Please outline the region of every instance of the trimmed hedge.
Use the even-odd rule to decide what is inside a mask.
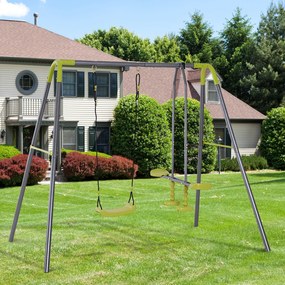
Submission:
[[[24,173],[27,159],[28,155],[21,154],[9,159],[5,159],[0,161],[0,187],[16,186],[21,185],[22,180]],[[29,176],[27,183],[29,185],[34,185],[41,181],[45,178],[46,172],[48,168],[48,162],[40,157],[33,156]]]
[[[119,156],[113,156],[109,158],[103,157],[98,156],[98,170],[97,167],[97,159],[96,157],[77,152],[72,152],[67,154],[62,164],[63,170],[64,175],[68,181],[78,181],[100,179],[125,179],[132,178],[133,168],[133,161],[123,157]],[[135,175],[139,167],[135,164],[134,169]]]
[[[132,159],[139,165],[138,176],[145,177],[150,177],[150,170],[157,168],[169,168],[171,161],[171,136],[165,112],[160,104],[156,100],[145,95],[141,95],[139,99],[137,119],[136,118],[136,106],[135,95],[129,95],[120,99],[119,103],[115,109],[114,114],[114,119],[111,130],[111,145],[112,153],[115,154]]]
[[[19,154],[21,154],[21,153],[18,149],[13,146],[7,145],[0,145],[0,160],[6,159],[7,158],[11,158]]]
[[[268,167],[267,160],[263,157],[255,155],[252,155],[248,156],[242,156],[242,161],[244,168],[246,171],[251,170],[256,170],[267,169]],[[239,166],[236,158],[226,158],[221,160],[221,171],[240,171]],[[218,169],[218,166],[216,166],[216,169]]]
[[[261,154],[263,156],[267,159],[269,166],[270,166],[276,169],[285,170],[285,107],[273,108],[268,114],[267,112],[267,118],[263,122],[261,132],[262,132],[260,148]]]
[[[61,149],[61,155],[63,160],[65,158],[67,154],[75,152],[83,154],[86,154],[92,156],[96,156],[96,152],[90,151],[86,152],[82,152],[73,150],[65,149]],[[111,158],[111,156],[107,154],[99,152],[98,151],[98,156],[100,157]]]

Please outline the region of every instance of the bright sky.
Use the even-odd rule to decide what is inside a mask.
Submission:
[[[72,39],[80,38],[87,34],[99,29],[108,30],[113,26],[125,28],[142,38],[148,38],[153,41],[157,36],[163,36],[171,33],[178,34],[181,29],[185,27],[185,22],[190,22],[190,15],[197,11],[203,14],[204,19],[213,29],[216,35],[222,30],[227,21],[231,19],[236,8],[241,7],[242,15],[248,17],[252,25],[256,28],[260,20],[260,14],[265,14],[271,2],[285,4],[285,0],[99,0],[69,0],[65,1],[57,0],[0,0],[0,19],[9,19],[22,20],[33,23],[33,15],[35,12],[39,14],[38,21],[39,26]]]

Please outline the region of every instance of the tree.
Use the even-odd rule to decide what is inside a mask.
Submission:
[[[188,110],[187,117],[188,115],[188,120],[187,124],[188,128],[188,133],[187,137],[188,143],[188,173],[195,173],[197,170],[198,146],[199,136],[199,119],[200,103],[196,100],[192,99],[188,99],[187,104]],[[183,174],[184,168],[184,102],[184,98],[180,97],[176,99],[175,106],[175,152],[174,156],[175,164],[175,171]],[[209,145],[204,145],[202,157],[203,157],[202,172],[209,172],[213,170],[215,165],[216,159],[216,147]],[[209,113],[205,108],[204,123],[204,141],[213,142],[215,138],[214,131],[213,123]],[[171,125],[172,115],[172,100],[170,100],[163,105],[166,111],[167,116],[169,125]]]
[[[255,44],[255,48],[252,52],[253,55],[247,64],[249,73],[240,83],[248,89],[248,96],[246,101],[255,108],[264,113],[274,108],[284,104],[285,96],[284,84],[285,80],[285,69],[284,65],[285,57],[285,11],[284,7],[280,2],[277,6],[272,3],[269,8],[266,15],[262,15],[256,36]]]
[[[219,70],[223,75],[223,84],[224,88],[231,92],[236,96],[245,101],[247,101],[249,91],[248,86],[242,83],[243,78],[250,74],[248,64],[246,63],[250,61],[253,54],[252,52],[254,48],[252,32],[252,27],[249,22],[248,18],[241,15],[241,10],[237,8],[231,20],[227,21],[227,23],[221,34],[223,45],[223,50],[226,61],[221,64],[226,64],[223,66],[219,66]]]
[[[87,34],[82,38],[77,41],[98,49],[115,56],[125,60],[132,61],[139,61],[150,62],[154,61],[155,55],[155,51],[153,46],[148,39],[141,39],[136,35],[123,28],[112,27],[109,31],[101,30],[96,31],[91,34]]]
[[[154,40],[154,47],[156,55],[155,56],[155,62],[181,62],[180,55],[180,48],[178,44],[177,39],[175,36],[171,35],[170,36],[158,37]]]
[[[120,99],[119,103],[115,109],[114,114],[114,119],[111,130],[111,143],[112,153],[120,155],[132,159],[135,163],[139,165],[138,176],[148,177],[151,170],[157,168],[170,168],[171,142],[171,137],[165,112],[161,105],[156,101],[154,99],[144,95],[140,96],[138,107],[138,116],[136,119],[136,112],[135,95],[130,95]]]
[[[198,62],[203,62],[212,63],[214,58],[219,58],[221,50],[220,40],[212,38],[213,32],[211,27],[207,23],[203,21],[203,16],[198,11],[191,16],[191,21],[186,23],[185,29],[181,29],[178,39],[180,46],[181,53],[181,57],[183,61]]]

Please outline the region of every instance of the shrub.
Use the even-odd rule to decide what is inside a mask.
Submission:
[[[268,168],[267,160],[263,157],[255,155],[251,155],[249,156],[241,156],[242,160],[243,166],[246,171],[251,170],[259,170]],[[224,171],[239,171],[240,169],[236,158],[226,158],[221,160],[221,170]],[[218,166],[216,166],[217,170]]]
[[[98,157],[98,169],[97,166],[97,157],[88,155],[77,152],[72,152],[67,155],[63,162],[63,172],[68,181],[77,181],[99,179],[120,179],[131,178],[133,173],[133,162],[129,159],[119,156],[114,156],[110,158],[102,157]],[[134,167],[135,175],[139,167],[136,164]]]
[[[21,153],[18,149],[13,146],[7,145],[0,145],[0,160],[8,158],[10,158],[17,155]]]
[[[68,154],[74,152],[85,154],[92,156],[96,156],[96,152],[91,151],[85,152],[81,152],[74,150],[65,149],[61,149],[61,151],[62,161],[66,156]],[[103,157],[110,158],[111,156],[107,154],[99,152],[98,151],[98,156]]]
[[[262,134],[260,147],[261,155],[267,159],[269,165],[277,169],[285,170],[285,107],[278,107],[280,108],[275,108],[270,111],[267,115],[267,119],[263,121],[262,128]]]
[[[111,135],[111,143],[112,153],[134,160],[139,166],[138,175],[144,177],[148,177],[151,169],[158,168],[169,168],[171,159],[171,137],[165,112],[161,105],[153,99],[144,95],[140,96],[138,107],[138,118],[136,121],[136,114],[135,95],[130,95],[120,99],[119,103],[115,109],[114,114],[114,120],[112,124]]]
[[[199,121],[200,103],[196,100],[192,99],[188,99],[188,137],[187,135],[188,143],[188,173],[195,173],[197,170],[198,144],[199,140]],[[175,171],[180,172],[184,172],[184,98],[180,97],[176,99],[175,106],[175,152],[174,156],[175,162]],[[216,147],[209,145],[203,145],[202,160],[203,160],[202,167],[202,172],[209,172],[214,170],[216,159]],[[205,108],[204,121],[204,141],[213,142],[215,138],[214,131],[214,127],[209,113]],[[172,100],[170,100],[163,105],[166,111],[169,124],[171,127],[172,113]]]
[[[5,159],[0,161],[0,187],[14,186],[21,185],[22,180],[25,169],[27,159],[28,155],[21,154],[9,159]],[[36,184],[44,179],[48,168],[48,164],[46,160],[33,155],[31,166],[27,183],[28,185],[32,185]]]

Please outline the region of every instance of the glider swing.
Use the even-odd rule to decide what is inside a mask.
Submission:
[[[100,186],[99,171],[100,173],[99,164],[98,154],[97,133],[97,126],[98,122],[97,117],[97,81],[96,74],[97,73],[93,72],[94,80],[94,96],[95,108],[94,106],[95,114],[95,140],[96,162],[96,169],[95,171],[97,183],[97,192],[98,194],[97,199],[97,203],[96,212],[100,214],[105,217],[114,217],[119,216],[128,215],[134,212],[135,210],[134,189],[135,166],[134,159],[132,159],[132,167],[131,172],[132,170],[131,177],[132,175],[131,182],[131,188],[128,201],[124,207],[111,209],[103,209],[100,196]],[[135,124],[138,125],[138,109],[140,90],[140,73],[138,72],[135,78],[136,87],[135,106]],[[136,130],[134,133],[134,140],[136,140]],[[134,148],[133,151],[134,155]]]
[[[198,152],[197,183],[192,183],[188,182],[187,174],[188,170],[188,152],[187,154],[188,146],[188,117],[187,86],[187,82],[185,72],[185,66],[181,65],[179,70],[177,67],[176,69],[173,82],[172,101],[172,121],[171,125],[172,137],[172,159],[171,174],[165,169],[155,169],[151,170],[150,175],[154,177],[158,177],[163,178],[170,180],[170,200],[164,202],[165,206],[177,206],[181,203],[175,200],[175,183],[182,184],[184,188],[183,206],[176,208],[180,211],[190,211],[191,209],[188,205],[188,189],[196,190],[206,190],[211,189],[211,184],[207,183],[201,183],[201,175],[198,174],[201,173],[201,163],[198,162],[202,160],[202,147],[199,147]],[[178,71],[182,72],[184,87],[184,180],[180,179],[174,176],[175,162],[175,158],[174,154],[175,150],[175,104],[177,92]],[[203,127],[204,122],[203,117],[204,115],[200,108],[200,120],[199,137],[199,141],[203,139]],[[204,103],[202,101],[201,105]]]

